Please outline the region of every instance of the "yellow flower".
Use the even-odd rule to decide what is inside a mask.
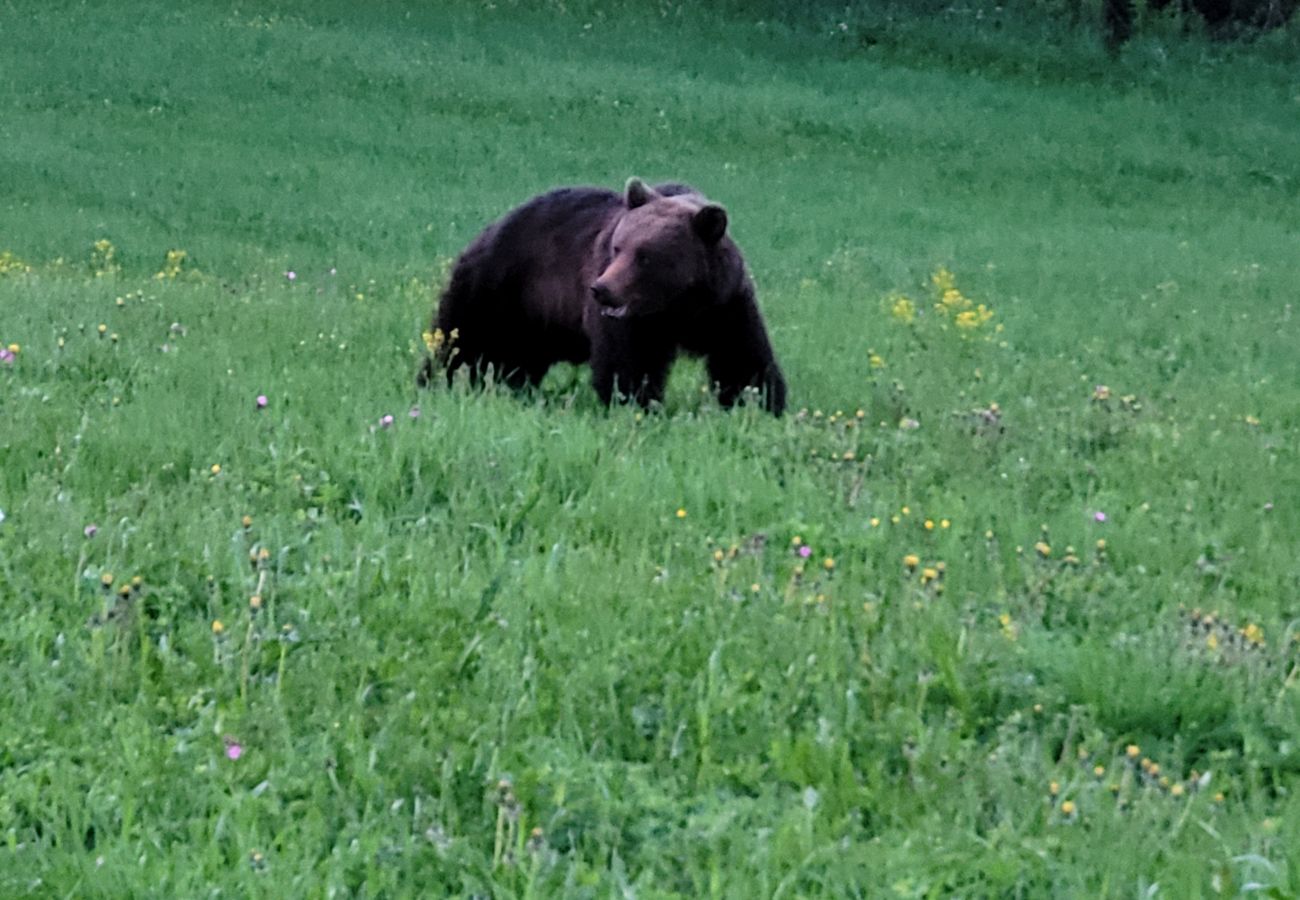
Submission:
[[[920,560],[919,556],[915,554],[908,554],[903,559],[903,563],[908,569],[913,570],[919,566]]]
[[[1126,748],[1126,756],[1131,759],[1136,759],[1140,754],[1140,749],[1138,745],[1134,744],[1129,744]]]
[[[927,584],[937,579],[938,577],[938,571],[932,567],[927,567],[922,570],[921,579],[922,585]]]
[[[214,476],[221,474],[222,469],[221,465],[218,463],[213,463],[210,468],[210,473]]]
[[[1074,802],[1067,800],[1060,805],[1060,810],[1063,815],[1068,816],[1072,816],[1076,811],[1076,806]]]
[[[870,526],[873,528],[879,527],[880,523],[880,519],[877,517],[872,517],[869,521]]]
[[[1098,764],[1094,767],[1093,772],[1096,777],[1100,778],[1104,776],[1106,770],[1103,765]]]
[[[1045,558],[1050,557],[1051,553],[1051,547],[1044,541],[1035,542],[1034,548],[1038,553],[1041,556]]]
[[[225,628],[224,624],[218,619],[214,619],[211,625],[211,630],[214,636],[219,636],[224,632]]]
[[[112,573],[106,572],[101,575],[100,581],[102,586],[106,589],[111,587],[114,581],[114,577]]]
[[[687,512],[685,508],[679,508],[676,512],[676,517],[679,519],[683,519],[687,516]]]
[[[1264,641],[1264,636],[1263,629],[1256,624],[1252,623],[1241,629],[1241,634],[1253,645],[1263,645]]]
[[[935,288],[941,295],[947,292],[955,289],[955,278],[951,272],[944,267],[941,267],[931,275],[931,281]]]
[[[892,317],[901,324],[910,324],[916,319],[916,306],[911,300],[904,296],[899,296],[892,305],[891,310]]]
[[[833,558],[827,556],[823,561],[823,568],[828,571],[833,570],[835,566],[835,562]]]
[[[927,531],[931,531],[935,528],[935,523],[930,519],[926,519],[923,524],[923,526]]]
[[[1172,796],[1177,797],[1183,796],[1185,789],[1183,785],[1177,783],[1170,786],[1170,792]]]
[[[878,354],[870,350],[868,352],[868,359],[870,367],[877,369],[886,367],[886,361]]]
[[[246,529],[251,527],[253,523],[253,518],[249,515],[244,515],[241,520],[242,527]]]
[[[1054,781],[1049,783],[1049,791],[1050,795],[1054,796],[1058,795],[1060,791],[1060,787],[1058,782]]]

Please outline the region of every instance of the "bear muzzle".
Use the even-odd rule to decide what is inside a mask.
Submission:
[[[599,281],[591,286],[591,294],[593,299],[599,307],[600,314],[605,317],[614,318],[622,318],[626,316],[628,308],[626,304],[620,303],[609,287]]]

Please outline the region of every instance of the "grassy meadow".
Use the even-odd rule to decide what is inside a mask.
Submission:
[[[1152,27],[1110,61],[1089,29],[992,23],[952,14],[925,20],[766,17],[668,4],[343,3],[118,2],[0,4],[0,823],[0,897],[1099,897],[1300,896],[1300,239],[1300,96],[1293,31],[1235,47]],[[536,394],[414,389],[422,332],[451,259],[483,225],[526,197],[562,183],[620,185],[632,175],[690,181],[728,208],[792,391],[788,416],[717,409],[696,362],[678,364],[662,411],[599,407],[583,369],[559,367]]]

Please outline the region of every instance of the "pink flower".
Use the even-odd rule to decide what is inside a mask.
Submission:
[[[86,525],[83,530],[84,536],[88,539],[92,538],[97,534],[98,528],[94,522]]]
[[[394,417],[390,414],[386,414],[380,420],[381,427],[386,428],[391,427],[394,421]]]
[[[295,271],[290,270],[285,272],[285,276],[288,281],[292,282],[296,280],[297,276]]]
[[[12,365],[16,355],[6,347],[0,345],[0,361],[6,365]]]
[[[227,736],[224,738],[225,746],[225,754],[228,759],[233,761],[237,760],[242,756],[243,750],[242,745],[233,737]]]
[[[408,414],[411,419],[418,419],[421,415],[421,409],[418,405],[411,407],[411,408]]]
[[[267,407],[269,401],[265,394],[259,394],[256,398],[256,407],[259,409],[263,409]]]
[[[809,558],[812,553],[811,547],[805,544],[798,547],[798,555],[802,558]]]
[[[1106,523],[1108,516],[1102,511],[1096,511],[1093,517],[1096,522],[1101,523]]]

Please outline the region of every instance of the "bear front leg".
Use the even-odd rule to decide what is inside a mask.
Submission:
[[[633,400],[643,408],[662,402],[668,374],[673,358],[674,348],[661,341],[632,335],[623,321],[605,326],[593,336],[591,354],[592,382],[598,397],[606,406],[617,400]]]
[[[725,309],[711,329],[712,335],[711,345],[705,354],[710,381],[716,386],[719,403],[728,408],[734,405],[746,388],[756,388],[762,393],[764,409],[779,417],[785,410],[787,388],[752,293],[745,291]]]

